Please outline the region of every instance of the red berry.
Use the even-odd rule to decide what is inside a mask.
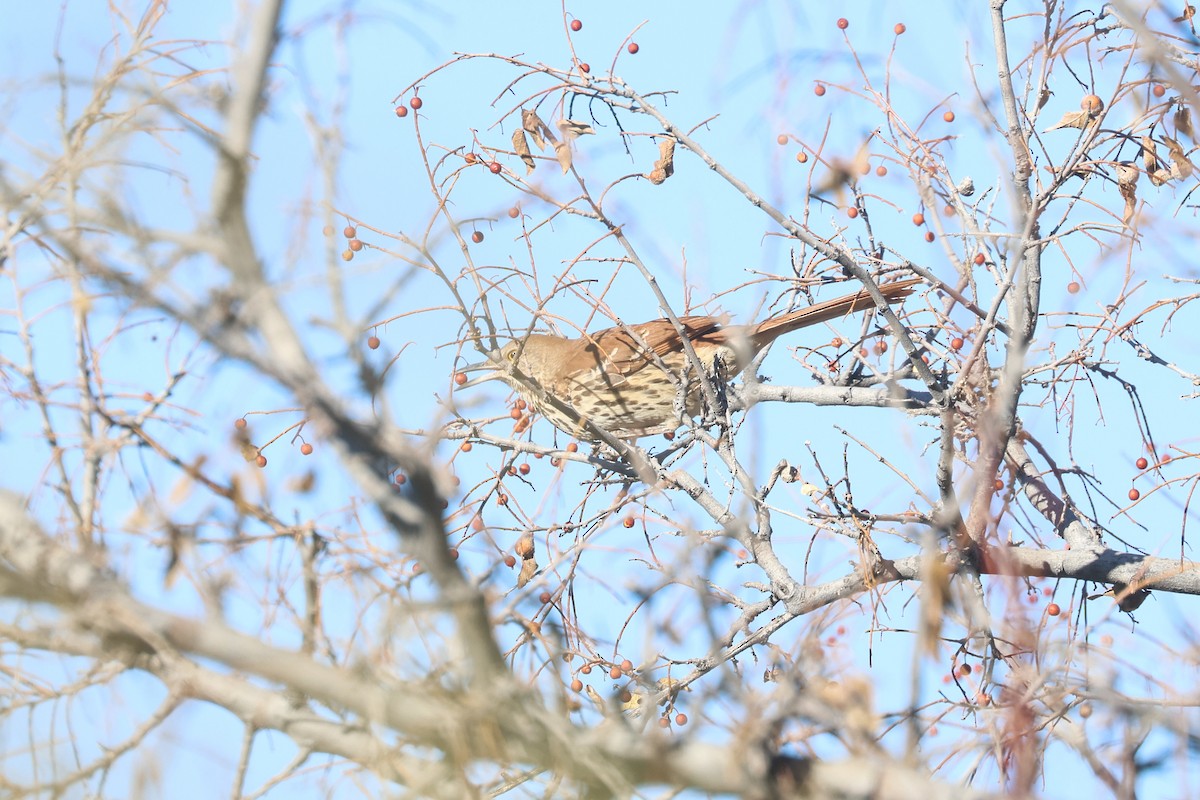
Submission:
[[[395,112],[396,116],[400,118],[406,117],[408,113],[408,108],[402,105],[396,107]]]
[[[348,239],[352,239],[356,238],[356,228],[353,226],[347,226],[343,231],[344,237]]]
[[[1137,501],[1140,497],[1140,492],[1135,488],[1131,488],[1128,493],[1128,497],[1130,501]]]
[[[894,33],[897,35],[901,35],[906,32],[906,26],[902,23],[897,23],[894,27]]]
[[[518,472],[522,475],[528,475],[532,469],[528,463],[524,463],[518,466]]]
[[[473,446],[470,441],[466,441],[461,444],[460,449],[463,452],[469,452],[472,450]]]
[[[489,163],[488,167],[490,171],[494,174],[498,174],[502,171],[502,167],[498,162],[494,161]]]
[[[1160,461],[1161,464],[1165,464],[1171,461],[1173,457],[1169,454],[1164,454]]]
[[[635,519],[631,516],[627,516],[623,521],[623,526],[628,529],[634,527],[635,523]]]
[[[579,63],[579,68],[582,73],[586,74],[590,73],[590,64],[584,62]]]
[[[951,350],[955,351],[959,351],[964,345],[964,339],[961,337],[955,337],[950,341],[949,345]]]
[[[1166,90],[1164,86],[1160,84],[1157,84],[1153,86],[1152,92],[1154,96],[1160,98],[1164,96],[1166,92]]]
[[[947,111],[943,115],[944,122],[951,123],[955,121],[955,113],[951,111]]]
[[[413,97],[410,101],[410,105],[413,110],[419,110],[423,105],[423,100],[419,97]]]
[[[822,84],[817,84],[814,88],[814,94],[819,97],[826,95],[826,87]]]
[[[256,464],[259,468],[263,468],[268,464],[266,457],[260,454],[256,457]]]
[[[1148,460],[1144,457],[1140,457],[1135,461],[1137,469],[1142,470],[1146,469],[1148,466]]]
[[[683,726],[687,724],[688,720],[687,716],[682,712],[677,714],[674,720],[676,725]]]
[[[376,336],[370,336],[367,343],[369,348],[373,350],[378,349],[381,343],[380,339]]]
[[[920,226],[924,225],[925,221],[924,215],[919,212],[913,215],[912,221],[915,226]]]
[[[505,555],[504,562],[506,566],[512,568],[515,564],[515,557],[511,555]]]
[[[484,239],[484,234],[480,231],[474,231],[471,238],[473,242],[478,243],[482,242]]]
[[[313,451],[313,447],[310,443],[305,443],[300,446],[300,451],[304,456],[310,455]]]
[[[468,377],[465,373],[459,372],[454,374],[454,382],[460,386],[468,382]]]
[[[539,596],[539,602],[543,605],[547,604],[551,601],[552,597],[549,591],[543,591]]]
[[[855,219],[859,214],[859,210],[854,206],[848,208],[846,212],[848,217],[851,219]]]
[[[349,249],[356,252],[360,251],[364,246],[360,239],[354,238],[348,241],[348,245]]]
[[[983,253],[977,253],[973,260],[976,265],[981,265],[985,264],[986,260],[986,255]]]
[[[931,243],[935,240],[935,234],[931,231],[927,231],[924,236],[925,241]]]
[[[639,45],[635,42],[631,42],[627,47],[627,51],[631,54],[635,54],[639,52]]]
[[[577,32],[581,30],[583,26],[581,21],[577,19],[571,21],[570,26],[571,30]]]
[[[844,30],[848,28],[849,24],[848,20],[845,18],[839,18],[836,24],[839,29]]]
[[[959,675],[963,677],[970,675],[972,673],[973,669],[971,665],[967,663],[965,663],[960,666],[959,671]]]
[[[1058,616],[1061,612],[1060,606],[1056,603],[1051,603],[1047,606],[1046,611],[1047,615],[1054,617]]]
[[[579,449],[579,445],[575,442],[570,442],[566,447],[567,452],[576,453]]]

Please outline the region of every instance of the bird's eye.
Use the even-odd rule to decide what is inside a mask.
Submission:
[[[505,356],[510,362],[515,361],[516,355],[516,350],[510,350],[505,353]]]

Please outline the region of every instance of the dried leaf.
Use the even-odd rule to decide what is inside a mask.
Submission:
[[[547,142],[553,142],[558,141],[550,128],[543,122],[534,110],[522,110],[522,126],[533,138],[533,142],[540,150],[544,150]]]
[[[1124,161],[1117,164],[1116,169],[1117,180],[1119,186],[1135,186],[1141,173],[1133,162]]]
[[[572,155],[569,143],[564,141],[562,142],[555,142],[554,146],[556,158],[562,167],[563,174],[566,174],[570,169],[572,165]]]
[[[538,570],[538,565],[533,558],[523,559],[517,581],[517,588],[523,588],[536,574]]]
[[[1190,110],[1189,106],[1180,106],[1176,111],[1173,118],[1176,129],[1179,134],[1187,135],[1195,141],[1195,135],[1191,119]]]
[[[556,124],[565,141],[571,141],[583,135],[594,135],[595,131],[591,126],[581,122],[564,118],[557,121]]]
[[[655,186],[661,184],[674,173],[674,166],[673,162],[675,145],[675,139],[665,138],[659,140],[660,158],[654,162],[653,170],[646,176]]]
[[[1119,182],[1118,187],[1125,204],[1123,215],[1123,223],[1128,226],[1133,219],[1135,214],[1137,203],[1135,182],[1125,183]]]
[[[1191,176],[1195,170],[1179,142],[1163,134],[1163,139],[1168,147],[1168,154],[1171,161],[1170,172],[1170,178],[1185,179]]]
[[[1157,153],[1156,144],[1150,136],[1143,136],[1141,141],[1143,162],[1145,171],[1152,184],[1157,187],[1162,185],[1170,180],[1169,172],[1161,168]]]
[[[1095,117],[1087,111],[1066,112],[1059,121],[1043,132],[1049,132],[1054,130],[1066,128],[1084,129]]]
[[[585,684],[585,692],[589,700],[602,712],[607,711],[607,706],[604,700],[592,686]]]
[[[525,131],[521,128],[513,132],[512,140],[514,151],[519,155],[527,170],[527,174],[533,172],[536,167],[536,163],[531,153]]]
[[[523,559],[532,559],[535,555],[535,541],[532,533],[526,531],[518,540],[514,546],[514,553]]]

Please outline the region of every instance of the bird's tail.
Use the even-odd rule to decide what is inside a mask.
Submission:
[[[753,329],[752,339],[757,348],[764,347],[779,336],[801,328],[836,319],[858,311],[874,310],[876,306],[870,294],[865,289],[852,294],[822,302],[765,320]],[[879,291],[890,304],[913,294],[914,287],[923,283],[922,279],[915,278],[879,285]]]

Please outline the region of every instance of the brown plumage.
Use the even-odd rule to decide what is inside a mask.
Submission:
[[[702,412],[704,392],[690,364],[677,328],[667,319],[611,328],[575,339],[536,333],[505,346],[488,361],[465,370],[488,370],[488,374],[463,385],[469,386],[497,378],[514,388],[533,408],[566,434],[586,440],[597,440],[587,421],[619,438],[629,439],[672,431],[679,427],[679,409],[694,417]],[[707,373],[729,381],[744,369],[760,351],[784,333],[876,307],[865,289],[855,293],[796,310],[750,325],[724,326],[713,316],[686,316],[678,319]],[[888,303],[909,296],[921,279],[911,279],[879,286]],[[531,383],[559,402],[547,402]],[[681,403],[680,389],[686,386],[686,399]]]

